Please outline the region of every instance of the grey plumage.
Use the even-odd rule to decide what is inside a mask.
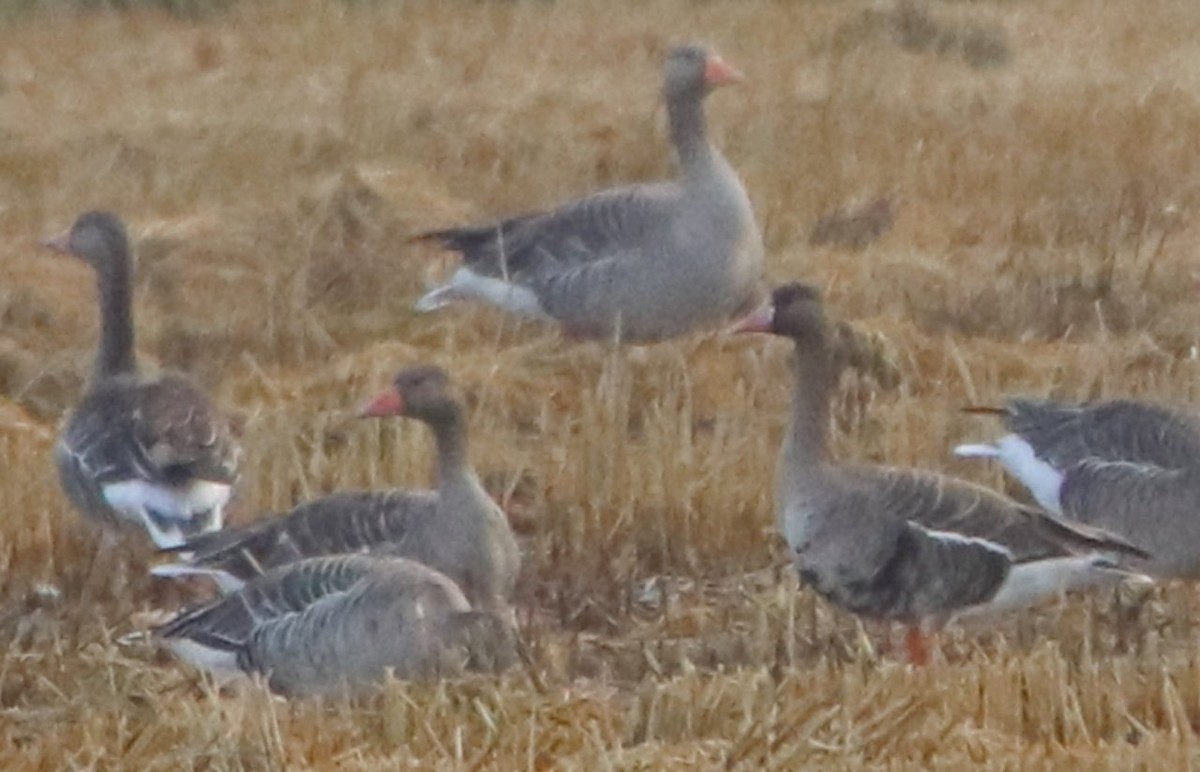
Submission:
[[[1010,433],[993,443],[959,445],[957,455],[995,457],[1038,498],[1065,518],[1116,533],[1151,555],[1139,568],[1158,578],[1200,578],[1200,523],[1195,503],[1200,497],[1200,425],[1196,417],[1185,412],[1130,400],[1113,400],[1076,404],[1029,398],[1013,398],[1001,408],[969,408],[969,412],[995,414]]]
[[[360,555],[341,555],[307,559],[273,569],[236,592],[182,614],[155,632],[181,657],[223,679],[245,672],[265,675],[272,689],[290,695],[316,694],[342,688],[356,689],[379,683],[388,671],[402,679],[423,679],[456,675],[468,669],[498,672],[517,661],[516,633],[505,621],[489,613],[473,610],[455,583],[437,571],[411,560]]]
[[[1054,400],[1019,397],[1008,400],[1002,409],[968,408],[969,412],[995,413],[1000,417],[1007,429],[1029,443],[1036,455],[1053,466],[1061,469],[1088,459],[1145,463],[1169,469],[1200,466],[1200,420],[1195,416],[1162,406],[1121,399],[1074,404]]]
[[[828,324],[818,291],[806,285],[792,284],[775,289],[771,304],[739,325],[742,330],[771,332],[791,338],[797,349],[791,423],[779,459],[776,492],[780,528],[793,551],[800,576],[823,596],[857,614],[915,624],[939,624],[960,613],[1016,608],[1033,603],[1064,590],[1115,581],[1114,561],[1103,553],[1142,554],[1123,540],[1095,529],[1066,524],[1044,511],[1022,506],[986,488],[922,470],[841,464],[828,455],[829,400],[836,383]]]
[[[485,493],[467,458],[466,424],[461,404],[451,392],[444,370],[419,365],[397,373],[393,388],[376,398],[369,416],[407,415],[428,424],[434,433],[438,452],[438,490],[347,491],[302,504],[286,515],[196,538],[176,550],[187,555],[183,564],[154,568],[159,576],[211,572],[228,588],[261,574],[264,570],[303,558],[347,552],[367,552],[405,557],[426,563],[458,583],[473,607],[504,613],[511,598],[520,564],[519,550],[504,513]]]
[[[439,498],[435,491],[342,491],[299,505],[283,515],[266,518],[239,528],[231,528],[198,536],[171,551],[186,553],[189,565],[225,572],[243,582],[262,574],[267,569],[315,556],[374,551],[398,545],[420,528],[420,522],[436,517]]]
[[[55,445],[54,455],[62,486],[72,503],[85,515],[103,522],[131,522],[144,528],[160,547],[176,545],[189,535],[221,528],[223,507],[238,476],[240,449],[227,423],[199,387],[182,374],[167,372],[147,377],[137,373],[131,303],[132,261],[123,224],[113,213],[91,212],[81,215],[67,233],[45,243],[54,250],[79,256],[96,271],[101,314],[101,336],[95,367],[85,393],[69,415]]]
[[[1200,468],[1168,469],[1145,464],[1087,459],[1073,466],[1065,476],[1060,497],[1065,516],[1120,534],[1149,553],[1150,559],[1140,566],[1141,570],[1159,578],[1200,578],[1200,517],[1197,512],[1200,499]]]
[[[572,336],[646,342],[673,337],[718,324],[753,307],[761,295],[763,256],[761,237],[747,196],[733,168],[707,140],[702,101],[713,88],[741,77],[718,58],[699,46],[679,46],[668,55],[664,88],[673,141],[683,174],[678,181],[629,186],[601,192],[547,211],[522,215],[484,225],[439,230],[421,235],[463,255],[463,265],[449,283],[426,294],[417,305],[420,310],[432,310],[459,296],[483,299],[520,314],[556,320]]]

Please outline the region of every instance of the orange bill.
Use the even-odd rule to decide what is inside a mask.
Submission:
[[[364,405],[359,412],[359,417],[366,418],[372,417],[374,418],[400,415],[404,414],[404,401],[402,395],[395,389],[390,389],[379,394]]]
[[[738,321],[727,330],[731,333],[768,333],[772,332],[774,316],[774,306],[768,302]]]
[[[41,242],[42,246],[46,247],[60,253],[70,253],[70,231],[68,230],[56,236],[45,239]]]
[[[736,68],[726,62],[719,56],[710,55],[706,63],[705,74],[705,82],[712,87],[718,87],[738,83],[744,80],[743,74]]]

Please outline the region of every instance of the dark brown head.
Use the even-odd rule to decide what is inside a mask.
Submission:
[[[820,291],[815,286],[798,282],[778,286],[772,291],[771,300],[733,326],[732,332],[763,332],[792,338],[798,347],[809,349],[827,346],[829,331]]]
[[[43,245],[57,252],[74,255],[88,263],[97,271],[104,272],[127,265],[129,258],[129,248],[125,227],[117,215],[104,211],[90,211],[79,216],[69,231],[44,241]]]
[[[664,90],[668,99],[690,96],[702,98],[716,88],[737,83],[744,79],[739,71],[702,45],[689,44],[674,47],[667,56],[664,74]]]
[[[419,365],[403,369],[394,376],[392,388],[376,396],[360,412],[361,417],[407,416],[434,425],[441,425],[453,422],[459,419],[461,412],[460,404],[451,389],[448,375],[439,367],[428,365]]]

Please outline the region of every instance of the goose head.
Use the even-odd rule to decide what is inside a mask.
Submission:
[[[706,47],[694,43],[673,48],[667,56],[664,78],[664,89],[668,102],[690,97],[696,99],[704,98],[716,88],[741,82],[744,78],[740,72]]]
[[[394,376],[392,386],[369,401],[360,411],[360,417],[373,417],[404,416],[414,418],[436,426],[456,422],[460,415],[460,404],[451,389],[448,374],[438,366],[422,365],[403,369]]]
[[[43,245],[57,252],[76,256],[93,267],[96,271],[106,274],[122,266],[128,261],[129,247],[125,228],[119,217],[111,212],[99,211],[90,211],[79,216],[69,230],[57,236],[44,241]]]

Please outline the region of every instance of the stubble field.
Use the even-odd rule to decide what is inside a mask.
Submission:
[[[51,4],[0,24],[0,658],[0,769],[603,768],[951,768],[1185,768],[1200,759],[1200,674],[1191,586],[1162,587],[1139,620],[1116,619],[1110,597],[1073,599],[991,629],[954,630],[929,668],[906,668],[886,646],[887,630],[859,624],[798,588],[773,536],[772,474],[790,386],[787,343],[713,335],[633,350],[566,342],[552,330],[470,306],[418,317],[410,304],[449,261],[406,237],[425,228],[542,206],[604,186],[670,174],[658,71],[671,43],[707,40],[749,77],[708,102],[713,137],[742,175],[764,231],[770,279],[814,281],[868,342],[841,383],[833,443],[843,458],[926,466],[1004,486],[998,470],[950,459],[952,444],[996,429],[957,410],[1017,391],[1073,398],[1128,395],[1183,402],[1196,400],[1200,203],[1200,5],[1184,0],[1145,3],[1011,0],[901,4],[718,0],[711,2],[246,2],[190,21],[153,10],[79,13]],[[143,576],[154,555],[136,539],[106,552],[58,491],[49,453],[57,422],[80,391],[95,345],[95,289],[87,269],[37,247],[88,208],[113,208],[128,220],[138,248],[137,329],[143,360],[192,372],[239,418],[247,459],[230,520],[242,523],[338,488],[428,484],[432,447],[418,424],[355,422],[349,410],[403,365],[433,361],[449,369],[469,401],[473,461],[520,534],[525,560],[518,612],[534,663],[502,677],[432,685],[393,684],[369,699],[282,702],[254,689],[217,694],[144,637],[155,610],[179,606],[197,593]],[[891,227],[816,225],[881,198],[889,203]]]

